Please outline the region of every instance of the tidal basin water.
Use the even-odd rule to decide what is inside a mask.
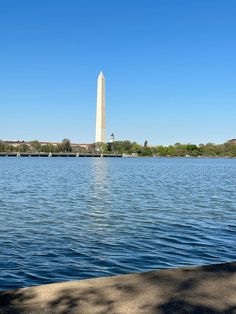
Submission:
[[[198,265],[236,260],[236,159],[149,158],[20,158],[0,157],[0,289],[3,290],[62,281],[74,280],[189,265]]]

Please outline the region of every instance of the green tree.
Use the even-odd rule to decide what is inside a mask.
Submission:
[[[42,145],[41,150],[41,151],[46,153],[55,152],[55,147],[51,144],[44,144],[46,145]]]
[[[153,156],[153,152],[151,148],[150,147],[146,147],[144,146],[141,150],[140,156]]]
[[[104,153],[108,151],[108,145],[105,143],[99,142],[101,143],[95,143],[95,151],[99,152],[100,153]]]
[[[142,146],[138,144],[135,142],[133,142],[131,148],[131,152],[137,154],[141,154],[142,150]]]
[[[20,152],[29,152],[30,150],[30,149],[29,145],[25,144],[19,144],[21,145],[17,146],[17,151]]]
[[[95,153],[96,151],[96,143],[91,144],[89,145],[87,150],[86,151],[83,147],[83,152],[81,149],[81,152]]]
[[[2,142],[0,142],[0,152],[6,152],[6,147],[4,143]]]
[[[58,150],[61,152],[72,152],[72,148],[70,142],[70,140],[65,138],[66,139],[63,139],[61,144],[59,145],[58,146]]]
[[[168,148],[164,146],[160,145],[162,146],[157,146],[156,149],[156,154],[160,156],[164,156],[168,155],[167,151],[168,153]]]
[[[113,145],[113,149],[115,153],[119,153],[120,154],[125,153],[130,154],[132,151],[132,143],[130,141],[126,140],[124,141],[116,141],[112,143]]]
[[[41,145],[38,140],[33,140],[35,141],[30,142],[30,146],[32,151],[35,152],[41,152]]]

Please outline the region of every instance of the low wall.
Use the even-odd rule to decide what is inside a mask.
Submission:
[[[14,152],[12,153],[0,153],[0,157],[122,157],[122,155],[120,154],[102,154],[84,153],[18,153]]]
[[[125,275],[85,280],[74,282],[57,283],[47,285],[0,292],[0,313],[54,313],[58,314],[67,313],[120,313],[124,314],[133,313],[169,313],[236,313],[236,262],[199,267],[175,269]]]

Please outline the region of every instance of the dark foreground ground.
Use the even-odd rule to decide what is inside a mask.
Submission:
[[[0,292],[0,313],[45,313],[53,313],[57,314],[68,313],[123,313],[151,313],[236,313],[236,262],[200,267],[158,271],[86,280],[74,282],[59,283],[29,288],[18,289],[13,291],[4,291]]]

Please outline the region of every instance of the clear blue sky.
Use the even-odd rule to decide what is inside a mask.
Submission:
[[[46,140],[59,141],[66,137],[75,142],[94,142],[95,133],[96,81],[101,69],[106,77],[107,115],[107,127],[108,135],[113,131],[117,139],[128,139],[142,143],[147,139],[150,144],[199,143],[213,142],[220,143],[236,136],[236,0],[230,0],[38,0],[9,0],[0,2],[0,139]]]

